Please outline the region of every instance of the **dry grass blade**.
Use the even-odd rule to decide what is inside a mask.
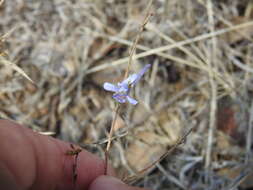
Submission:
[[[155,33],[161,38],[165,40],[171,44],[173,44],[177,43],[177,42],[162,32],[157,29],[154,25],[150,24],[149,24],[145,27],[149,30]],[[193,59],[198,65],[193,65],[196,67],[202,67],[204,63],[202,63],[204,62],[200,59],[190,51],[186,48],[182,46],[180,46],[179,49]]]
[[[212,147],[214,135],[214,131],[216,127],[215,124],[216,124],[216,120],[217,100],[217,86],[215,81],[214,78],[213,72],[210,72],[209,73],[209,78],[211,95],[210,106],[210,116],[209,114],[210,119],[209,126],[208,135],[207,146],[206,155],[206,159],[205,166],[206,170],[209,170],[210,169],[211,157]],[[216,40],[214,35],[212,38],[212,40],[211,55],[208,55],[207,63],[210,70],[210,71],[214,68],[217,69],[216,62]],[[210,25],[210,30],[213,34],[214,33],[214,29],[213,6],[211,0],[209,0],[207,4],[208,18]]]
[[[172,147],[157,160],[152,163],[147,167],[142,170],[137,172],[137,175],[129,176],[126,177],[122,180],[126,183],[130,184],[143,177],[146,171],[147,171],[153,167],[158,163],[165,158],[174,151],[177,147],[185,142],[189,134],[192,132],[193,128],[192,128],[182,136]]]
[[[233,57],[229,58],[231,59],[232,63],[241,69],[247,72],[252,73],[253,73],[253,68],[252,68],[249,66],[242,63],[238,60]]]
[[[253,124],[253,100],[251,103],[250,114],[250,116],[248,125],[248,129],[247,138],[246,145],[247,159],[250,156],[251,152],[252,140]],[[248,161],[248,159],[245,160]]]
[[[17,25],[16,27],[15,27],[11,29],[2,36],[0,36],[0,41],[5,41],[5,39],[9,37],[18,27]],[[1,3],[0,5],[1,7]]]
[[[89,143],[86,143],[80,144],[85,147],[86,146],[98,145],[102,145],[106,143],[108,143],[109,139],[108,138],[105,138],[101,139],[101,140]],[[116,140],[114,139],[119,139],[125,137],[128,133],[128,131],[126,131],[122,132],[121,134],[119,134],[112,136],[111,141]]]
[[[149,56],[155,54],[173,49],[173,48],[177,48],[193,43],[207,39],[211,38],[212,37],[221,35],[226,33],[244,28],[253,25],[253,21],[252,21],[232,26],[224,29],[218,30],[217,30],[214,32],[206,33],[202,35],[196,36],[196,37],[181,41],[171,45],[167,45],[152,49],[148,51],[141,53],[135,55],[132,59],[134,60]],[[88,74],[100,71],[111,67],[114,66],[120,65],[125,63],[128,62],[129,58],[127,57],[126,57],[113,62],[114,63],[107,63],[94,67],[90,69],[86,72]]]
[[[168,173],[169,172],[165,170],[161,164],[157,163],[156,165],[157,167],[169,181],[175,184],[179,187],[185,190],[186,189],[187,189],[183,184],[182,182],[172,175]]]
[[[0,56],[0,64],[2,64],[8,67],[12,67],[11,68],[19,73],[28,80],[33,83],[35,82],[22,70],[22,69],[15,64],[11,62],[4,58],[5,57]]]

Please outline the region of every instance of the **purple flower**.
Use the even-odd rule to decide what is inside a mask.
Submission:
[[[151,66],[150,64],[147,64],[139,73],[130,75],[129,77],[116,85],[106,82],[104,83],[103,87],[105,90],[114,92],[113,96],[112,96],[116,101],[120,103],[124,103],[127,101],[132,104],[135,105],[139,102],[138,101],[130,97],[129,94],[131,87],[133,87],[141,78],[144,74]]]

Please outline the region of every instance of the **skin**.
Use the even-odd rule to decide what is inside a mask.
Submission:
[[[27,128],[7,120],[0,120],[0,189],[15,190],[63,190],[67,189],[98,190],[117,190],[141,190],[141,188],[131,187],[123,183],[114,177],[108,176],[103,176],[104,170],[104,161],[92,154],[84,150],[79,153],[77,171],[78,175],[75,188],[72,181],[72,171],[74,156],[65,155],[67,151],[71,150],[69,143],[64,142],[50,137],[38,134]],[[109,169],[109,175],[113,175],[112,169]]]

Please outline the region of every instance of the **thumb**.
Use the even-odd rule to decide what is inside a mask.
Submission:
[[[97,178],[96,178],[92,183],[89,188],[89,190],[146,190],[141,188],[129,186],[123,183],[123,182],[116,178],[109,176],[101,176]]]

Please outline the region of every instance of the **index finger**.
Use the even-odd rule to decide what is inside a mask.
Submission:
[[[22,189],[69,189],[71,185],[72,166],[73,162],[70,158],[66,160],[66,152],[71,149],[68,143],[50,137],[44,136],[34,132],[33,131],[22,126],[6,120],[0,120],[0,165],[12,178],[13,183],[15,183]],[[104,161],[100,159],[96,156],[84,150],[79,154],[78,161],[78,165],[77,170],[78,174],[77,183],[77,189],[87,189],[93,180],[104,173]]]

